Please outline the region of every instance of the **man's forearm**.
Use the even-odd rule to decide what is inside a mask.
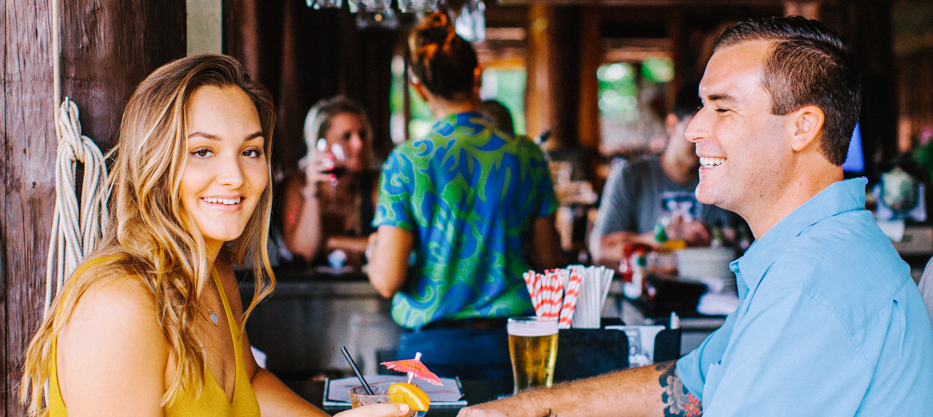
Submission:
[[[678,416],[693,417],[702,415],[702,407],[698,399],[686,391],[676,374],[675,361],[631,369],[588,379],[560,384],[548,389],[542,389],[525,392],[507,399],[495,401],[466,409],[459,415],[466,417],[506,416],[515,417],[572,416]]]

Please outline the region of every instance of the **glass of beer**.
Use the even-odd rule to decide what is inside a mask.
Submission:
[[[507,324],[509,347],[514,379],[514,392],[517,393],[527,388],[540,387],[548,387],[552,386],[557,353],[558,333],[558,320],[554,318],[524,317],[514,317],[509,319]]]

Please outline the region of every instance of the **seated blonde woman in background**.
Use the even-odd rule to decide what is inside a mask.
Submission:
[[[80,266],[54,300],[52,308],[27,349],[21,396],[31,416],[219,416],[326,415],[290,390],[272,374],[256,365],[243,324],[250,311],[275,286],[266,248],[269,225],[271,191],[269,154],[275,115],[269,93],[250,79],[239,62],[222,55],[201,55],[178,60],[161,67],[142,82],[129,101],[123,119],[111,177],[111,227],[96,251]],[[245,314],[231,264],[252,267],[257,289]],[[348,411],[346,416],[383,416],[407,414],[407,406],[385,404]],[[43,398],[43,387],[48,383],[48,398]]]
[[[372,129],[364,108],[342,95],[317,102],[308,112],[303,130],[308,152],[299,164],[301,171],[287,177],[283,184],[283,235],[285,245],[289,252],[311,262],[318,260],[320,255],[339,249],[347,254],[352,265],[361,265],[369,236],[375,231],[372,225],[375,207],[374,199],[378,170],[372,168]]]

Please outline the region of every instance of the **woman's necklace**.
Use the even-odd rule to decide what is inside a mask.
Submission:
[[[206,304],[203,306],[208,310],[209,314],[209,316],[214,325],[218,325],[218,319],[217,314],[213,312],[212,308]]]

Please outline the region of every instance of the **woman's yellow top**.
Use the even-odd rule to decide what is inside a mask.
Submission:
[[[199,397],[193,389],[181,389],[174,401],[165,407],[165,416],[220,417],[247,417],[260,416],[260,409],[246,370],[242,348],[242,338],[216,270],[212,274],[222,300],[233,342],[236,359],[236,373],[233,400],[229,400],[225,391],[214,378],[208,369],[205,373],[203,387]],[[57,374],[57,347],[54,340],[51,349],[49,404],[49,417],[62,417],[67,416],[66,406],[61,395]],[[75,275],[92,265],[101,262],[104,258],[98,258],[85,264]]]

